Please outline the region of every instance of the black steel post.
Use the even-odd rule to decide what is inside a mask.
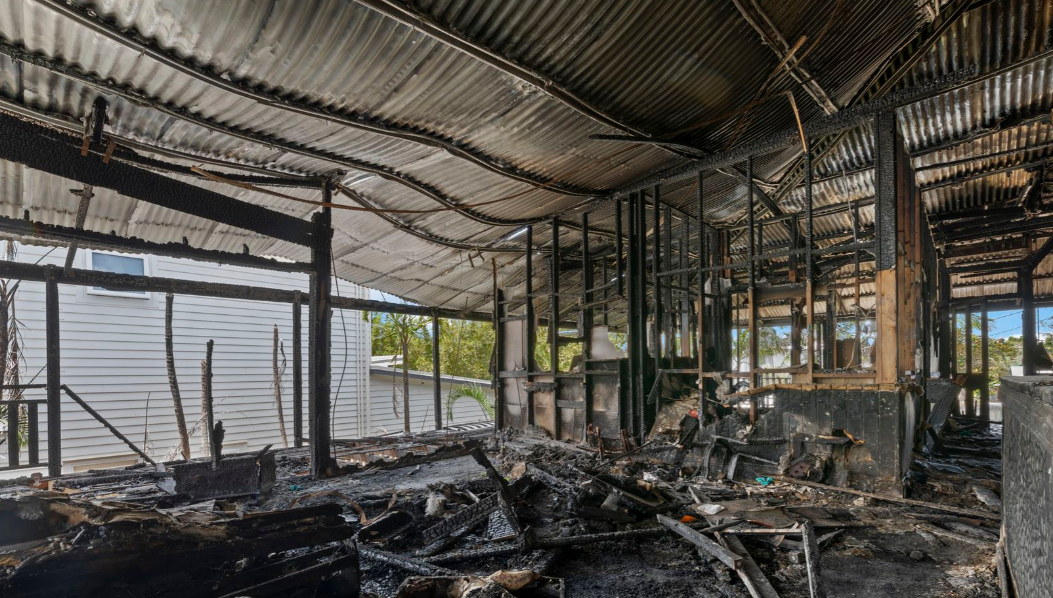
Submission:
[[[1033,275],[1030,269],[1025,269],[1018,275],[1018,286],[1022,301],[1022,334],[1023,348],[1022,357],[1023,375],[1032,377],[1036,373],[1035,353],[1038,343],[1037,336],[1033,286]]]
[[[312,217],[314,236],[310,255],[315,270],[311,273],[309,303],[309,435],[312,477],[323,477],[328,474],[332,464],[330,453],[331,361],[331,324],[332,316],[331,293],[332,261],[332,221],[331,208],[324,207]],[[323,200],[328,204],[331,200],[331,189],[326,183],[323,187]]]
[[[989,319],[988,304],[986,298],[983,299],[981,310],[981,363],[982,383],[979,393],[979,409],[977,414],[980,419],[984,421],[983,426],[987,426],[986,422],[990,419],[989,388],[989,378],[990,374],[989,367]]]
[[[950,333],[951,337],[950,348],[950,363],[951,361],[950,373],[952,377],[957,374],[958,368],[958,310],[952,307],[950,311]]]
[[[535,322],[533,287],[533,226],[528,224],[525,236],[527,250],[525,267],[526,271],[525,288],[526,346],[526,358],[527,382],[531,382],[531,374],[536,371],[535,360],[537,333]],[[534,393],[526,393],[527,407],[527,425],[534,425]]]
[[[636,233],[636,193],[630,193],[626,201],[626,205],[628,216],[627,233],[628,239],[625,274],[627,278],[628,285],[626,297],[627,301],[626,323],[627,335],[627,362],[628,388],[623,391],[628,398],[626,402],[627,408],[622,419],[625,426],[636,434],[638,427],[636,420],[636,380],[640,374],[637,365],[637,351],[642,341],[637,330],[636,314],[638,310],[637,299],[635,288],[637,244]]]
[[[664,325],[662,279],[660,275],[662,261],[661,250],[662,235],[661,230],[661,218],[662,214],[659,189],[656,185],[653,190],[652,231],[652,293],[653,313],[652,334],[654,366],[655,376],[663,368],[662,361],[663,350],[661,344]],[[659,401],[655,401],[656,411]],[[644,229],[646,235],[646,227]]]
[[[675,352],[673,333],[674,319],[669,312],[675,310],[675,304],[673,298],[672,287],[676,278],[657,276],[662,294],[662,316],[659,320],[661,324],[661,332],[664,339],[664,345],[661,349],[661,354],[663,358],[674,356]],[[655,265],[656,271],[660,272],[663,268],[672,269],[673,264],[672,221],[672,210],[667,206],[662,209],[663,218],[662,229],[662,249],[659,253],[660,258]]]
[[[603,281],[603,289],[602,294],[603,300],[602,323],[604,327],[609,326],[609,309],[610,305],[609,286],[609,267],[607,259],[604,257],[601,261],[601,277]]]
[[[633,367],[631,396],[636,438],[641,443],[646,435],[645,411],[645,379],[647,371],[647,350],[646,315],[647,311],[646,294],[645,258],[646,254],[646,203],[642,192],[638,192],[630,203],[631,212],[630,219],[632,234],[629,250],[632,255],[631,262],[629,291],[633,301],[629,320],[635,331],[635,342],[631,343]]]
[[[754,258],[756,254],[755,237],[754,195],[753,174],[753,163],[752,156],[748,156],[745,163],[747,195],[747,271],[749,322],[749,365],[751,372],[760,368],[758,337],[758,311],[756,305],[755,289],[756,285],[756,265]],[[757,399],[751,396],[750,401],[750,420],[752,424],[757,418]],[[749,382],[750,389],[755,389],[759,387],[759,374],[750,373]]]
[[[503,331],[501,319],[506,312],[503,293],[498,287],[495,266],[494,270],[493,293],[494,300],[493,315],[493,323],[495,336],[493,381],[492,385],[495,398],[495,429],[499,430],[505,428],[505,412],[506,408],[504,388],[500,376],[504,362],[503,348],[504,344]],[[529,367],[527,380],[529,380]]]
[[[303,446],[303,387],[302,364],[302,295],[301,291],[295,291],[292,312],[293,376],[293,402],[294,446],[298,448]]]
[[[854,356],[854,367],[862,367],[861,311],[860,304],[860,298],[861,294],[860,289],[860,251],[857,249],[854,253],[853,257],[855,282],[854,291],[854,329],[855,335]],[[852,209],[853,242],[858,244],[860,232],[860,222],[858,205]]]
[[[624,249],[623,245],[622,214],[622,201],[620,198],[615,200],[615,254],[618,295],[625,297],[624,274],[624,259],[623,255]],[[633,219],[630,212],[630,224]]]
[[[20,445],[16,438],[17,434],[11,432],[19,430],[19,417],[20,405],[16,403],[7,403],[7,424],[8,436],[7,443],[8,461],[7,466],[11,468],[17,467],[20,463]],[[12,396],[16,399],[21,396],[21,392],[15,392]]]
[[[45,329],[46,359],[48,454],[48,466],[49,476],[59,476],[62,472],[61,437],[62,433],[61,416],[60,322],[59,305],[59,291],[54,271],[55,266],[46,265],[47,279],[45,285],[45,313],[46,320]]]
[[[972,307],[967,307],[965,313],[965,360],[966,370],[970,376],[974,373],[972,347],[973,334],[972,317]],[[967,386],[965,392],[965,408],[964,415],[971,417],[975,415],[974,397],[974,391],[971,387],[971,379],[970,386]]]
[[[594,297],[594,293],[590,291],[595,284],[593,272],[594,265],[590,255],[589,222],[588,212],[582,214],[581,230],[582,242],[582,308],[581,317],[583,342],[582,343],[582,371],[586,373],[589,369],[589,361],[592,357],[592,331],[594,323],[593,308],[590,306]],[[584,417],[586,427],[592,423],[593,388],[592,376],[585,375],[583,380],[585,408]],[[606,280],[603,284],[606,289]]]
[[[706,307],[707,297],[706,282],[707,274],[705,268],[710,265],[706,240],[708,235],[704,217],[703,173],[699,171],[696,181],[696,190],[698,237],[697,281],[698,287],[699,306],[697,310],[696,335],[695,342],[699,368],[698,387],[703,390],[704,380],[703,374],[706,369],[705,365],[706,332],[713,323],[705,321],[709,317]]]
[[[830,370],[836,369],[845,365],[840,363],[841,359],[840,353],[837,344],[838,308],[837,301],[839,297],[838,291],[834,289],[828,290],[827,307],[827,313],[828,325],[827,329],[830,361],[826,366]]]
[[[432,349],[434,396],[435,426],[436,431],[443,429],[442,416],[442,396],[440,362],[440,323],[437,315],[432,317]]]
[[[561,424],[562,416],[559,404],[559,346],[560,342],[559,335],[560,310],[559,306],[560,276],[560,264],[559,221],[556,217],[551,219],[552,238],[550,273],[550,289],[549,298],[550,316],[549,321],[550,343],[550,363],[554,386],[553,388],[554,436],[557,440],[561,438]]]
[[[951,361],[952,354],[951,347],[953,341],[951,323],[952,314],[950,309],[951,287],[950,276],[945,260],[938,260],[937,265],[938,272],[939,312],[940,321],[938,333],[938,366],[940,378],[948,378],[952,372]]]

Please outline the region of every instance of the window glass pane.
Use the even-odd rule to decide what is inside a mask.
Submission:
[[[138,275],[145,275],[145,262],[143,258],[97,253],[92,253],[92,269],[96,271]],[[129,291],[114,291],[133,294],[145,295],[145,292]],[[111,290],[100,287],[94,287],[95,290]]]

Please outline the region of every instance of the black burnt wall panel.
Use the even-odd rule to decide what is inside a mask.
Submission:
[[[822,389],[809,390],[786,388],[773,390],[770,395],[762,395],[760,399],[772,398],[775,407],[761,415],[752,433],[745,439],[786,439],[785,443],[756,445],[736,445],[735,450],[741,454],[752,455],[778,462],[791,452],[791,440],[796,435],[813,436],[834,436],[846,432],[861,443],[844,450],[841,446],[823,443],[805,443],[804,452],[823,457],[839,459],[843,465],[837,474],[826,482],[845,484],[864,490],[901,495],[904,467],[903,455],[910,454],[911,435],[907,434],[909,414],[908,401],[914,400],[907,394],[897,391]],[[711,440],[714,435],[726,438],[737,438],[747,424],[744,416],[731,416],[709,426],[699,438],[702,443]],[[736,472],[736,479],[749,479],[754,473],[768,475],[776,470],[752,463]]]
[[[1036,376],[1023,378],[1004,378],[998,395],[1003,404],[1003,529],[1010,568],[1019,597],[1038,598],[1053,598],[1053,487],[1053,376]]]

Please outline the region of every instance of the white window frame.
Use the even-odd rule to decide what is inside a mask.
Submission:
[[[85,255],[85,268],[88,270],[94,270],[93,263],[93,258],[95,254],[111,255],[125,258],[140,259],[143,263],[143,268],[144,276],[152,276],[152,264],[149,256],[142,254],[125,253],[90,249],[82,250]],[[94,295],[148,300],[152,298],[152,293],[148,291],[143,293],[138,292],[111,290],[97,288],[94,286],[85,286],[86,294]]]

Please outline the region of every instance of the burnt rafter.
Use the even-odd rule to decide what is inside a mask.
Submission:
[[[919,187],[919,191],[924,192],[952,186],[960,185],[967,182],[984,178],[996,175],[1009,173],[1023,169],[1031,169],[1043,166],[1046,162],[1046,158],[1008,166],[1001,166],[984,169],[965,175],[957,176],[925,185]]]
[[[19,219],[0,217],[0,231],[8,234],[27,239],[32,238],[74,245],[79,243],[93,248],[130,251],[198,260],[278,271],[301,272],[310,271],[311,265],[306,263],[281,261],[257,256],[196,248],[184,243],[160,243],[136,238],[123,237],[119,235],[56,225]]]
[[[852,107],[870,102],[889,93],[925,55],[950,27],[975,7],[973,0],[955,0],[954,4],[946,7],[935,19],[919,30],[915,37],[907,42],[880,67],[845,106]],[[780,183],[780,187],[774,193],[776,201],[780,201],[790,193],[804,177],[804,158],[798,158],[791,167]],[[811,148],[813,164],[818,163],[839,145],[844,136],[844,132],[840,131],[835,134],[824,136],[814,141]]]
[[[213,174],[232,181],[267,187],[293,187],[318,189],[325,177],[320,173],[291,173],[271,170],[263,166],[233,161],[156,146],[144,145],[130,138],[111,133],[110,137],[119,142],[112,155],[113,160],[123,161],[155,170],[202,179],[201,175],[189,167],[148,157],[136,152],[133,148],[174,159],[195,162],[202,162],[226,169],[246,171],[255,174],[243,174],[228,172],[211,172]],[[404,222],[385,212],[360,194],[348,189],[342,189],[341,193],[363,207],[375,210],[374,214],[406,233],[443,247],[487,253],[524,253],[526,248],[510,247],[495,247],[466,243],[438,236]],[[4,109],[73,133],[79,132],[83,126],[71,117],[51,112],[45,112],[6,100],[0,99],[0,109]],[[92,153],[100,153],[92,148]]]
[[[826,114],[831,114],[838,111],[838,107],[810,72],[804,67],[793,53],[793,49],[783,35],[755,0],[732,0],[735,6],[743,17],[760,36],[765,45],[769,47],[792,77]]]
[[[809,138],[828,136],[862,125],[869,124],[877,113],[915,103],[984,81],[993,76],[989,72],[978,76],[976,66],[970,66],[921,85],[888,94],[865,104],[843,109],[835,114],[822,116],[803,124],[805,135]],[[651,174],[623,186],[611,192],[610,197],[624,197],[631,193],[649,189],[658,184],[687,180],[694,177],[700,172],[712,171],[741,163],[749,156],[758,156],[801,145],[800,129],[795,125],[754,141],[743,144],[723,153],[713,155]],[[777,194],[774,200],[778,201],[781,196]]]
[[[283,96],[245,81],[234,81],[219,75],[211,70],[191,63],[132,30],[124,30],[95,13],[59,0],[36,0],[56,12],[136,52],[190,77],[225,91],[281,111],[319,119],[349,127],[411,142],[445,151],[454,156],[471,162],[490,171],[534,186],[565,195],[588,196],[600,194],[604,191],[566,183],[519,168],[508,161],[491,155],[468,144],[417,128],[398,124],[367,114],[342,112],[314,103],[310,103]]]
[[[78,139],[0,112],[0,126],[5,134],[0,137],[0,158],[21,164],[30,168],[86,184],[113,190],[127,197],[300,245],[310,245],[314,237],[314,229],[307,221],[260,206],[248,203],[149,171],[117,161],[106,163],[96,155],[81,156]]]

